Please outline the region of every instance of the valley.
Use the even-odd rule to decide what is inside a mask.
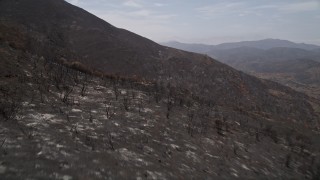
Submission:
[[[209,55],[211,57],[215,58],[224,63],[244,72],[248,73],[259,78],[271,80],[292,88],[296,90],[307,94],[315,98],[319,99],[320,81],[320,55],[318,52],[318,46],[306,44],[299,44],[283,40],[269,39],[258,41],[250,41],[244,42],[228,43],[217,45],[185,44],[177,42],[162,43],[165,45],[176,48]]]

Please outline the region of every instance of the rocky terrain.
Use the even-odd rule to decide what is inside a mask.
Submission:
[[[206,56],[177,50],[159,45],[127,31],[118,29],[86,12],[61,0],[20,0],[16,1],[2,0],[0,4],[0,125],[0,179],[175,179],[230,179],[234,178],[257,179],[262,178],[269,179],[277,178],[290,179],[318,179],[320,174],[319,141],[319,125],[320,103],[316,99],[270,81],[259,79],[235,70]],[[87,33],[91,30],[97,33]]]

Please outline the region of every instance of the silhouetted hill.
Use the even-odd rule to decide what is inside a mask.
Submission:
[[[165,45],[175,48],[198,53],[207,54],[210,56],[228,64],[232,61],[237,62],[241,61],[246,59],[247,62],[259,60],[267,61],[270,60],[285,60],[305,58],[320,61],[319,46],[307,44],[300,43],[300,44],[284,40],[266,39],[267,40],[253,41],[249,41],[229,43],[225,43],[217,45],[191,44],[181,43],[177,42],[173,42],[163,43]]]
[[[216,49],[231,49],[241,47],[250,47],[262,49],[266,50],[268,49],[280,47],[292,48],[296,48],[308,50],[311,50],[319,48],[319,46],[309,44],[299,43],[294,43],[286,40],[274,39],[263,39],[265,40],[253,41],[247,41],[231,43],[226,43],[220,44],[215,46]]]
[[[310,44],[300,43],[295,43],[290,41],[277,39],[263,39],[265,40],[251,41],[246,41],[236,42],[224,43],[216,45],[194,44],[181,43],[179,42],[174,41],[162,43],[162,44],[167,46],[185,50],[188,50],[192,52],[205,53],[210,51],[211,50],[225,50],[238,48],[245,47],[261,49],[266,50],[274,48],[284,47],[285,48],[294,48],[308,50],[314,50],[319,49],[320,46]]]
[[[280,63],[284,63],[291,60],[304,59],[311,59],[315,61],[320,61],[320,56],[317,56],[317,54],[311,51],[303,50],[304,49],[289,48],[279,47],[266,50],[257,49],[257,48],[243,47],[239,48],[224,50],[213,50],[206,53],[211,56],[236,68],[244,71],[251,70],[255,70],[249,68],[253,64],[261,63],[263,64],[276,61]]]
[[[106,177],[113,179],[148,178],[152,179],[219,178],[266,178],[270,177],[289,178],[317,178],[320,172],[319,159],[319,121],[320,105],[317,100],[274,82],[259,79],[236,70],[207,56],[166,47],[157,44],[145,38],[125,30],[117,28],[81,9],[71,5],[62,0],[0,0],[0,7],[0,132],[0,175],[6,179],[102,179]]]

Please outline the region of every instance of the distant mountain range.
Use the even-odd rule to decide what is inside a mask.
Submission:
[[[206,54],[237,69],[247,72],[252,73],[290,73],[297,82],[310,84],[320,84],[320,74],[319,76],[320,68],[320,46],[308,44],[291,42],[286,40],[270,39],[264,39],[266,40],[254,41],[248,41],[231,43],[227,43],[216,45],[190,44],[175,42],[164,43],[164,45],[180,49]]]
[[[273,48],[283,47],[290,48],[295,48],[307,50],[319,50],[320,46],[310,44],[300,43],[295,43],[287,40],[273,39],[269,38],[271,39],[267,39],[255,41],[248,41],[236,42],[224,43],[216,45],[196,44],[192,44],[182,43],[175,41],[165,42],[160,44],[162,44],[171,47],[187,50],[192,52],[196,52],[200,53],[203,52],[207,52],[214,49],[224,50],[238,48],[244,47],[248,47],[266,50]]]

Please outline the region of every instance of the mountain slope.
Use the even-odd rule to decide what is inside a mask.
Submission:
[[[0,115],[2,141],[1,150],[0,174],[9,179],[25,177],[31,178],[76,179],[91,177],[98,179],[106,177],[123,179],[132,177],[158,179],[166,178],[171,179],[218,177],[226,178],[237,177],[247,178],[275,176],[284,178],[289,177],[311,178],[319,175],[318,164],[319,145],[318,124],[319,103],[314,99],[273,82],[258,79],[233,69],[206,56],[161,46],[149,40],[124,30],[116,28],[86,12],[61,0],[1,0],[0,5],[1,73],[0,90],[1,94]]]
[[[18,48],[13,48],[4,43],[0,43],[0,60],[10,66],[12,71],[0,76],[0,138],[1,142],[0,155],[0,176],[5,179],[103,179],[107,178],[118,179],[143,178],[151,179],[220,178],[266,178],[271,177],[309,179],[318,177],[320,172],[319,145],[319,135],[310,129],[307,124],[290,123],[283,121],[276,121],[271,117],[265,117],[260,112],[250,113],[225,106],[207,104],[186,90],[178,89],[150,82],[121,79],[106,76],[101,78],[50,62],[36,55],[27,53]],[[4,67],[0,66],[2,73]]]
[[[309,118],[314,119],[314,115],[311,105],[307,108],[308,103],[298,103],[306,98],[303,94],[298,94],[290,89],[267,82],[262,81],[237,71],[206,56],[177,50],[161,46],[151,41],[122,29],[118,29],[81,9],[73,6],[61,0],[30,0],[28,1],[24,0],[15,2],[7,0],[0,1],[2,7],[1,12],[2,19],[21,24],[30,32],[32,30],[32,37],[37,40],[36,51],[52,59],[60,59],[62,58],[73,61],[75,60],[84,63],[85,65],[109,74],[118,74],[122,76],[131,76],[142,77],[151,80],[163,81],[177,87],[187,88],[196,94],[215,103],[238,107],[236,104],[241,104],[245,109],[254,111],[257,107],[271,111],[268,104],[275,103],[275,107],[282,109],[284,101],[270,95],[268,89],[273,88],[288,92],[292,98],[294,109],[300,109],[302,113],[295,111],[291,118]],[[296,104],[305,104],[306,107],[300,108]],[[287,116],[279,113],[279,117]],[[34,31],[38,33],[34,38]],[[73,54],[64,52],[73,52]]]
[[[156,83],[126,79],[119,79],[108,76],[101,78],[75,70],[26,52],[23,40],[28,38],[15,39],[25,35],[17,29],[1,26],[1,32],[6,32],[0,44],[0,59],[6,66],[1,65],[0,88],[0,117],[1,151],[0,175],[6,179],[32,178],[69,179],[80,179],[85,178],[102,179],[106,177],[121,179],[125,178],[140,177],[155,179],[167,178],[171,179],[191,177],[200,178],[210,177],[227,179],[236,177],[247,178],[268,177],[272,176],[286,178],[315,178],[320,172],[318,154],[319,147],[318,134],[310,130],[307,123],[302,124],[276,120],[272,117],[257,111],[252,113],[226,106],[208,104],[186,90],[166,86]],[[289,96],[278,91],[272,90],[273,95]]]
[[[123,69],[124,65],[122,59],[126,59],[129,61],[138,61],[138,57],[147,56],[157,56],[162,47],[154,43],[149,40],[122,29],[118,29],[98,18],[77,7],[68,4],[62,0],[48,0],[44,1],[40,0],[33,0],[31,1],[20,1],[13,3],[10,1],[1,1],[1,6],[2,7],[0,14],[3,18],[7,18],[39,33],[44,34],[42,41],[47,41],[63,48],[67,48],[73,51],[85,61],[97,67],[104,67],[103,70],[117,72],[125,71],[126,72],[132,69]],[[102,66],[95,62],[107,61],[109,66]],[[114,55],[116,51],[117,56]],[[135,64],[135,62],[130,63]]]

